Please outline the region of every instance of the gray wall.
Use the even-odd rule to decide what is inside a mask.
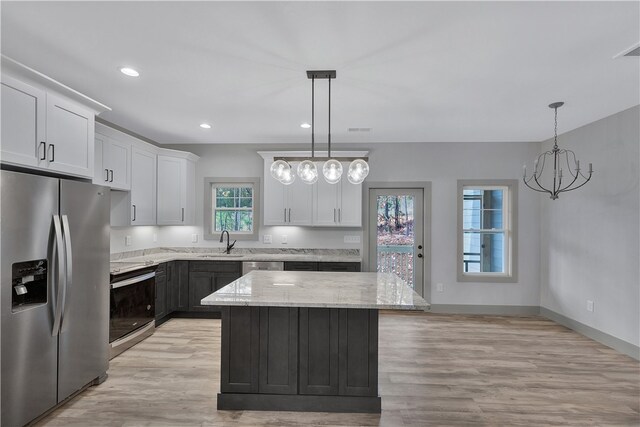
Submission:
[[[640,132],[640,106],[632,108],[561,135],[559,139],[559,147],[574,150],[584,168],[593,163],[594,172],[592,180],[579,190],[562,194],[557,201],[541,195],[541,306],[637,346],[640,340],[640,274],[639,270],[640,212],[639,160]],[[594,301],[594,312],[587,311],[587,300]],[[554,143],[550,140],[543,143],[543,150],[549,150]]]

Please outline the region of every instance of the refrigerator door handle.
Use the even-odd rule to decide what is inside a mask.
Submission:
[[[71,236],[69,223],[67,215],[62,215],[62,224],[65,248],[66,272],[66,279],[64,289],[63,305],[64,307],[62,315],[60,331],[64,329],[65,319],[67,316],[69,308],[70,293],[72,288],[72,274],[73,270],[72,261],[73,256],[72,249]]]
[[[57,336],[59,332],[63,307],[63,300],[62,293],[64,282],[64,267],[62,255],[63,249],[63,240],[60,219],[58,215],[53,215],[53,219],[56,243],[55,249],[57,260],[57,269],[56,292],[54,315],[54,321],[52,333],[52,336]]]

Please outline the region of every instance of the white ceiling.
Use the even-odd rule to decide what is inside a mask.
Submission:
[[[640,61],[637,57],[611,58],[640,39],[639,2],[200,2],[2,2],[1,52],[113,108],[100,117],[161,143],[297,143],[310,141],[310,130],[301,129],[298,124],[311,120],[311,84],[304,72],[309,69],[337,69],[337,77],[332,86],[332,141],[337,142],[540,141],[553,135],[553,113],[546,105],[559,99],[567,103],[559,112],[559,132],[567,131],[640,103]],[[316,141],[326,141],[327,97],[326,80],[316,84]],[[136,79],[126,77],[117,70],[125,65],[138,69],[142,75]],[[372,132],[347,133],[348,127],[372,127]],[[210,122],[214,128],[205,131],[198,126],[202,122]]]

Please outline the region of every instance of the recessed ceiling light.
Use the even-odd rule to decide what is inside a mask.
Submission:
[[[306,123],[303,123],[299,126],[302,128],[307,129],[311,127],[311,125],[310,124],[305,122]]]
[[[202,123],[201,125],[200,123],[200,127],[204,129],[210,129],[211,127],[211,125],[206,123]]]
[[[139,76],[139,72],[132,68],[126,67],[120,68],[120,70],[123,74],[124,74],[131,77],[137,77]]]

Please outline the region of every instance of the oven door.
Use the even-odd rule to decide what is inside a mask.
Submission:
[[[110,318],[109,341],[111,343],[122,338],[153,321],[155,317],[155,272],[148,272],[141,275],[133,277],[120,281],[113,282],[111,285],[110,298]]]

